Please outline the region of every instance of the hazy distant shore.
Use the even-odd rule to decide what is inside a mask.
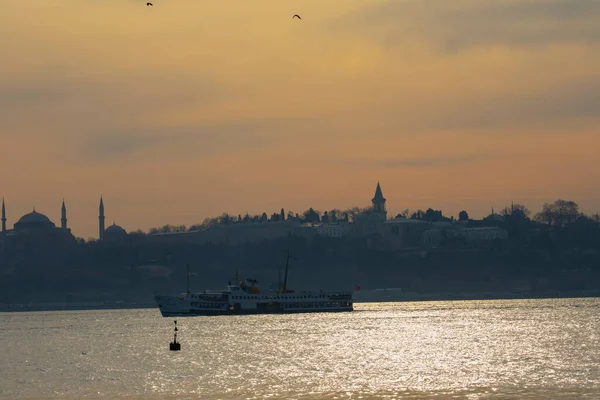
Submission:
[[[437,301],[468,300],[496,300],[519,299],[586,298],[600,298],[600,290],[588,291],[552,292],[534,293],[492,292],[463,293],[419,293],[401,292],[396,290],[376,289],[374,290],[366,290],[356,293],[354,297],[355,303],[398,302]],[[90,310],[135,309],[142,309],[157,308],[155,303],[112,303],[108,302],[104,304],[6,304],[0,305],[0,312],[58,311],[63,310],[71,310],[75,311]]]

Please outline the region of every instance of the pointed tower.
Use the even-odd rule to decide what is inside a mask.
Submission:
[[[67,219],[66,208],[65,204],[64,199],[63,199],[61,211],[61,228],[63,229],[67,229]]]
[[[101,196],[99,208],[99,218],[98,216],[99,222],[99,239],[103,239],[104,235],[105,227],[105,223],[104,208],[102,196]]]
[[[2,229],[2,233],[6,233],[6,214],[4,198],[3,197],[2,202],[1,217]]]
[[[373,211],[377,213],[383,214],[385,218],[387,213],[385,204],[386,200],[383,196],[379,181],[378,181],[376,190],[374,198],[372,200],[373,207]]]

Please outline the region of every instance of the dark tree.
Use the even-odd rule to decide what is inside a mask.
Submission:
[[[514,216],[523,218],[527,218],[531,215],[531,211],[525,206],[520,204],[513,204],[509,207],[505,207],[501,212],[502,215],[506,217],[507,216]]]
[[[343,215],[342,214],[342,212],[340,210],[334,209],[329,212],[329,216],[330,220],[332,223],[336,223],[338,220],[339,216]]]
[[[231,224],[229,223],[233,222],[233,218],[227,213],[223,213],[219,218],[219,223],[226,225]]]
[[[469,216],[467,212],[464,210],[459,212],[458,217],[459,221],[467,221],[469,220]]]
[[[410,219],[418,219],[420,220],[424,218],[425,212],[422,210],[418,210],[414,212],[411,215]]]
[[[551,204],[546,203],[544,204],[541,212],[537,214],[534,218],[536,221],[557,227],[562,227],[575,222],[580,215],[578,204],[572,201],[566,201],[560,199]]]
[[[546,224],[548,225],[552,225],[554,216],[553,214],[552,205],[547,203],[544,203],[542,210],[534,216],[534,220],[540,223]]]
[[[430,208],[425,212],[423,219],[430,222],[435,222],[442,221],[443,217],[442,212],[441,210],[434,210]]]
[[[303,222],[307,222],[316,223],[320,222],[320,213],[312,208],[308,208],[310,209],[306,211],[303,214],[302,218]]]

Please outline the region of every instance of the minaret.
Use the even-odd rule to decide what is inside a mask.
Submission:
[[[98,216],[99,222],[99,239],[103,239],[104,236],[105,224],[104,208],[102,196],[101,196],[99,208],[99,218]]]
[[[2,202],[1,217],[2,229],[2,233],[6,233],[6,214],[4,198],[3,197]]]
[[[61,211],[61,228],[63,229],[67,229],[67,221],[66,208],[65,203],[63,198],[63,201]]]
[[[383,196],[379,181],[378,181],[376,190],[374,198],[372,199],[373,207],[373,211],[379,213],[383,214],[385,218],[387,213],[385,204],[386,200]]]

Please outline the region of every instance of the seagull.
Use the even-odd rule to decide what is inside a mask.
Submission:
[[[301,19],[301,17],[297,14],[296,14],[291,18],[295,18],[298,17],[296,18]]]
[[[147,2],[146,5],[149,6],[153,6],[153,4],[149,2]]]

